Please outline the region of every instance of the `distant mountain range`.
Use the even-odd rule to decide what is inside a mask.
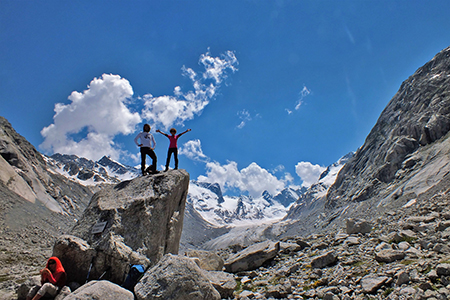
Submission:
[[[349,154],[326,169],[321,176],[317,184],[308,189],[304,187],[298,188],[287,187],[274,196],[266,191],[257,199],[247,195],[231,196],[223,195],[219,184],[191,180],[189,187],[189,192],[187,200],[203,219],[215,226],[234,226],[275,221],[284,218],[292,205],[302,205],[297,202],[303,194],[325,193],[334,181],[338,172],[352,154]],[[105,156],[96,162],[82,157],[57,153],[51,156],[43,156],[48,166],[57,173],[69,179],[85,186],[95,186],[105,184],[115,184],[125,180],[129,180],[140,175],[140,170],[130,166],[123,165]]]
[[[123,165],[113,160],[106,156],[103,156],[99,161],[94,161],[74,155],[61,154],[57,153],[51,156],[43,156],[49,166],[53,168],[53,170],[66,177],[83,185],[95,185],[103,183],[118,183],[124,180],[129,180],[140,175],[141,171],[133,167]]]

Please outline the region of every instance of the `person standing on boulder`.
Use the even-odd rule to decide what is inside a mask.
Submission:
[[[152,134],[149,133],[151,128],[149,124],[145,124],[143,127],[143,132],[139,133],[135,138],[134,141],[137,146],[140,147],[141,159],[141,167],[142,175],[146,175],[146,155],[149,155],[152,160],[152,164],[150,167],[150,173],[152,174],[159,173],[156,169],[157,159],[156,155],[154,151],[156,143]],[[140,140],[140,143],[137,141]]]
[[[167,157],[165,171],[168,171],[170,160],[172,154],[173,152],[175,163],[175,169],[178,169],[178,154],[177,141],[179,137],[188,132],[192,129],[188,129],[178,135],[176,135],[176,131],[177,132],[175,128],[171,128],[170,131],[171,135],[169,136],[168,134],[164,133],[158,129],[158,130],[155,131],[158,132],[164,135],[168,138],[170,142]]]
[[[65,286],[66,280],[66,274],[64,269],[60,261],[57,257],[50,257],[47,262],[46,267],[40,271],[41,277],[41,286],[38,285],[30,289],[26,299],[29,300],[37,300],[41,298],[45,295],[55,297],[61,288]]]

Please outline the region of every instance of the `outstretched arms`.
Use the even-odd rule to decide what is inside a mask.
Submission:
[[[190,131],[191,131],[191,129],[187,129],[187,130],[179,134],[179,137],[184,134]]]
[[[169,135],[165,133],[158,129],[157,128],[156,132],[160,133],[167,137],[169,137]],[[178,137],[179,137],[184,134],[190,131],[191,131],[191,129],[187,129],[187,130],[179,134]]]

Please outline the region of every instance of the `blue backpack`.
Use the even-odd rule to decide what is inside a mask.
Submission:
[[[134,287],[145,273],[145,269],[143,265],[129,265],[131,266],[127,276],[122,286],[126,289],[131,291],[133,292],[134,291]]]

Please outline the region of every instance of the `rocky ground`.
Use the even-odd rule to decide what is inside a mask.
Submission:
[[[342,230],[303,237],[286,238],[281,243],[281,249],[275,258],[264,266],[255,270],[237,273],[238,285],[235,299],[403,299],[450,299],[450,194],[442,193],[431,197],[420,203],[413,201],[399,210],[388,212],[371,223],[367,222],[348,222],[342,225]],[[231,251],[226,251],[221,253],[226,260]]]
[[[347,220],[329,231],[305,236],[296,236],[284,238],[279,242],[279,250],[274,257],[256,269],[248,271],[235,271],[234,276],[235,281],[233,297],[222,299],[331,299],[450,299],[450,191],[448,190],[413,199],[399,209],[385,212],[378,216],[367,216],[367,221],[359,220]],[[40,229],[39,223],[21,230],[4,229],[1,235],[1,252],[0,299],[17,299],[16,290],[29,276],[36,275],[51,252],[54,231]],[[243,248],[240,244],[217,252],[226,262]],[[242,259],[256,259],[250,256]],[[17,247],[18,241],[23,247]]]
[[[19,197],[6,189],[0,189],[0,237],[0,299],[18,299],[15,295],[18,287],[27,279],[31,276],[39,274],[39,270],[43,268],[47,259],[51,256],[54,243],[56,237],[70,229],[75,223],[74,218],[51,212],[42,205],[31,203]]]

